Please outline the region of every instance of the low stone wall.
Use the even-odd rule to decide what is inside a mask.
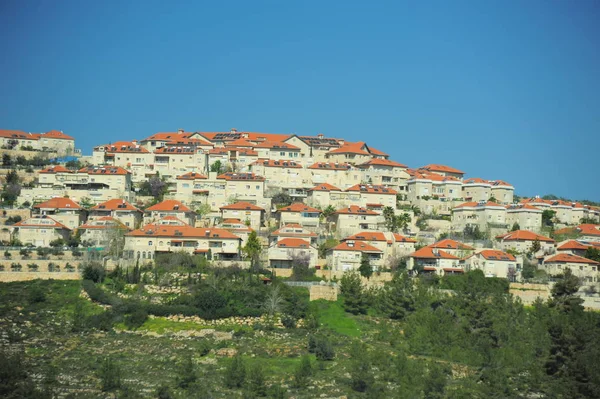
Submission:
[[[524,305],[528,305],[532,304],[535,300],[539,298],[545,301],[550,297],[550,286],[545,284],[519,283],[511,283],[509,290],[510,294],[520,298]]]
[[[334,286],[320,285],[314,285],[310,287],[310,301],[319,300],[317,299],[322,299],[330,301],[336,301],[338,296],[338,288]]]
[[[379,273],[375,272],[370,279],[368,279],[361,277],[363,284],[370,285],[381,285],[385,282],[392,280],[392,273],[388,272],[383,272]],[[323,279],[328,280],[339,280],[344,276],[344,272],[340,271],[326,270],[316,270],[316,276]]]
[[[81,274],[77,271],[73,272],[64,272],[0,272],[0,282],[28,281],[30,280],[41,279],[48,280],[46,279],[63,280],[77,280],[81,278]]]

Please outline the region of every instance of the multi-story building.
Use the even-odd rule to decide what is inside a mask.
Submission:
[[[567,268],[569,268],[573,274],[581,279],[584,284],[592,284],[600,282],[599,262],[576,255],[565,253],[560,253],[543,260],[543,268],[549,275],[554,276],[564,273]]]
[[[469,226],[473,227],[477,226],[482,230],[487,230],[488,227],[507,228],[507,223],[506,218],[507,210],[503,205],[488,201],[486,202],[467,202],[459,205],[452,210],[452,229],[460,231]]]
[[[178,219],[192,226],[195,224],[196,217],[196,213],[191,209],[179,201],[170,199],[166,199],[161,202],[149,207],[145,210],[144,220],[144,224],[151,224],[170,216]]]
[[[534,243],[539,242],[540,250],[536,252],[536,256],[541,253],[547,255],[555,252],[555,240],[526,230],[519,230],[515,231],[512,231],[505,234],[499,235],[495,238],[498,240],[500,249],[504,251],[512,250],[521,253],[526,253],[532,250]]]
[[[426,172],[435,173],[444,176],[448,176],[457,178],[461,181],[465,173],[455,168],[444,165],[434,164],[428,164],[418,169],[422,172]]]
[[[528,204],[516,204],[512,205],[508,205],[506,213],[506,224],[509,226],[518,225],[520,229],[538,232],[541,230],[542,224],[542,210]]]
[[[297,202],[285,207],[281,208],[276,211],[276,214],[279,220],[279,226],[282,227],[288,224],[298,224],[311,231],[316,231],[320,224],[320,216],[322,211],[299,202]]]
[[[355,205],[350,205],[350,206],[338,209],[333,217],[336,228],[336,233],[338,237],[344,237],[352,234],[358,231],[369,230],[379,230],[383,225],[384,221],[382,215],[369,209]]]
[[[374,158],[366,162],[357,166],[362,172],[362,180],[370,184],[388,187],[393,189],[403,194],[407,191],[407,182],[411,176],[406,172],[407,166],[388,159]]]
[[[342,198],[342,190],[330,184],[326,183],[322,183],[308,190],[307,191],[307,203],[312,206],[319,207],[323,210],[329,206],[339,207],[340,203],[340,198]]]
[[[43,215],[29,218],[16,223],[9,227],[11,231],[11,239],[20,241],[23,245],[32,245],[38,247],[49,247],[51,242],[60,239],[65,240],[69,238],[71,231],[68,227],[48,216]]]
[[[283,238],[283,239],[273,242],[268,249],[269,268],[284,268],[289,269],[293,267],[295,263],[301,262],[305,262],[309,268],[313,268],[316,266],[318,255],[318,250],[308,241],[298,238]]]
[[[348,240],[341,243],[335,247],[327,251],[326,255],[327,265],[334,271],[343,271],[356,270],[360,267],[363,256],[365,256],[369,261],[374,270],[381,269],[384,265],[383,256],[383,252],[377,248],[363,241],[356,241]]]
[[[519,274],[521,267],[517,262],[516,257],[508,253],[499,250],[489,249],[483,249],[465,259],[465,270],[482,270],[486,277],[496,277],[509,279],[511,281],[515,281],[519,278]]]
[[[129,230],[125,225],[118,220],[110,216],[106,216],[91,220],[78,227],[77,231],[81,233],[80,237],[81,241],[89,246],[107,248],[114,242],[120,240]]]
[[[489,181],[479,178],[471,178],[463,180],[462,188],[463,192],[463,197],[466,201],[471,202],[487,202],[491,197],[491,189],[492,185]]]
[[[114,219],[125,225],[128,229],[135,229],[140,227],[143,217],[143,212],[125,200],[119,199],[112,199],[96,205],[89,210],[89,219],[92,220],[109,217]]]
[[[397,196],[398,192],[388,187],[368,184],[357,184],[345,190],[346,193],[353,193],[355,194],[360,193],[360,199],[358,204],[362,206],[367,206],[367,204],[379,204],[388,207],[396,208]]]
[[[69,198],[56,197],[42,203],[34,205],[34,209],[39,215],[51,217],[54,220],[72,229],[73,229],[83,223],[86,217],[84,209],[78,204]]]
[[[378,249],[382,252],[382,260],[385,265],[389,264],[391,259],[399,258],[406,256],[415,251],[415,246],[416,240],[405,237],[397,233],[376,231],[363,231],[342,239],[342,242],[349,241],[362,241]]]
[[[271,245],[276,242],[283,239],[288,238],[292,238],[301,239],[310,242],[311,245],[316,246],[317,242],[317,234],[304,228],[299,224],[294,223],[290,223],[283,226],[269,235],[269,244]]]
[[[236,203],[220,207],[221,215],[222,219],[237,219],[253,229],[257,230],[261,228],[264,220],[265,209],[253,204],[246,202],[236,202]]]
[[[409,255],[408,270],[416,270],[423,273],[434,273],[440,275],[461,273],[465,272],[460,262],[460,258],[445,251],[430,246],[426,246],[414,252]]]

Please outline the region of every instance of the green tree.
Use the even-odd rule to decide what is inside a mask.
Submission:
[[[386,283],[381,293],[381,300],[379,301],[379,305],[382,309],[391,319],[402,320],[411,312],[415,310],[415,287],[406,270],[395,274],[390,282]]]
[[[600,249],[591,246],[586,249],[585,256],[584,255],[585,258],[600,262]]]
[[[375,379],[373,374],[371,361],[369,357],[366,345],[363,343],[354,343],[351,349],[351,358],[350,371],[351,385],[352,389],[358,392],[364,392],[373,386]]]
[[[541,250],[541,245],[540,241],[536,238],[532,244],[530,249],[529,252],[533,254],[535,254],[539,251]]]
[[[262,251],[262,245],[257,235],[256,231],[252,231],[249,236],[245,246],[243,247],[243,251],[246,257],[250,259],[251,265],[252,270],[257,270],[258,266],[260,255]]]
[[[271,200],[272,204],[277,208],[288,206],[292,204],[292,199],[290,195],[285,192],[281,191],[274,195]]]
[[[373,272],[373,268],[370,261],[369,257],[364,251],[361,255],[361,260],[360,265],[358,270],[359,270],[360,275],[368,279],[372,276]]]
[[[177,373],[176,380],[177,386],[181,388],[186,389],[197,380],[197,376],[196,372],[191,355],[187,354],[182,361],[178,364],[176,369]]]
[[[294,386],[298,388],[303,388],[307,386],[309,378],[313,375],[313,371],[310,359],[308,355],[304,355],[301,359],[300,363],[297,367],[294,374]]]
[[[221,174],[224,169],[224,168],[221,161],[220,160],[216,160],[210,167],[210,172],[215,172]]]
[[[557,276],[558,279],[552,288],[551,293],[552,297],[549,303],[551,307],[556,307],[564,312],[583,311],[582,301],[584,300],[577,296],[576,295],[581,285],[580,279],[572,273],[571,269],[567,268],[562,274]]]
[[[386,229],[391,232],[395,232],[397,229],[396,219],[394,210],[392,207],[388,206],[384,208],[383,213],[384,221]]]
[[[397,229],[406,230],[409,224],[411,223],[412,219],[408,213],[403,213],[403,214],[395,216],[395,223],[397,227]]]
[[[232,358],[227,367],[225,371],[225,385],[229,388],[238,388],[242,387],[245,381],[246,377],[246,368],[243,360],[240,354],[238,354]]]
[[[247,388],[250,393],[255,396],[262,397],[266,395],[267,386],[266,385],[264,369],[260,363],[255,363],[250,369],[248,375]]]
[[[101,382],[101,389],[106,392],[115,390],[121,387],[121,376],[122,372],[120,368],[110,357],[106,357],[101,363],[100,368],[98,371],[98,376]]]
[[[547,209],[542,212],[542,224],[545,226],[553,226],[553,220],[556,214],[556,211],[555,211]]]
[[[344,304],[344,309],[348,312],[354,314],[366,314],[368,307],[368,301],[365,293],[358,273],[349,271],[344,274],[341,280],[341,284],[340,289],[343,296]]]
[[[515,231],[520,230],[520,226],[518,222],[514,222],[514,224],[512,226],[511,231]]]

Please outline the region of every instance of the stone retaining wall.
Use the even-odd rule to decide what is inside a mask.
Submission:
[[[332,301],[336,301],[338,294],[338,288],[333,286],[319,285],[314,285],[310,287],[310,301],[321,299]]]

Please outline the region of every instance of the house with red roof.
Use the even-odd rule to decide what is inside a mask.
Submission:
[[[463,198],[468,202],[487,202],[492,197],[491,193],[491,189],[492,185],[489,181],[479,178],[472,178],[464,179],[462,188],[463,192]]]
[[[239,219],[223,219],[217,227],[224,229],[237,236],[241,238],[241,245],[243,248],[246,244],[250,235],[254,230]]]
[[[157,253],[178,252],[182,251],[195,254],[200,254],[215,260],[236,260],[240,258],[241,238],[222,228],[198,228],[190,226],[183,222],[175,220],[164,224],[159,221],[145,226],[140,229],[125,234],[125,257],[129,259],[153,259]]]
[[[36,214],[49,216],[53,219],[72,229],[76,228],[83,223],[86,218],[85,210],[77,203],[69,198],[57,197],[35,205],[33,207]]]
[[[406,172],[408,166],[388,159],[376,158],[372,158],[366,162],[358,165],[356,167],[362,171],[362,180],[369,184],[388,187],[405,194],[407,181],[412,177]]]
[[[435,210],[439,213],[449,215],[451,210],[455,203],[462,200],[462,183],[459,178],[452,176],[447,176],[422,170],[413,170],[409,169],[405,172],[410,176],[406,183],[405,198],[412,204],[419,206],[423,211],[431,213]]]
[[[513,282],[520,280],[520,274],[521,266],[515,256],[500,250],[492,249],[483,249],[478,251],[464,260],[464,266],[466,270],[482,270],[486,277],[493,277],[506,278]]]
[[[443,176],[449,176],[457,178],[461,180],[464,176],[465,172],[449,166],[437,164],[428,164],[418,169],[421,171],[423,171],[437,174]]]
[[[193,210],[179,201],[171,199],[166,199],[145,209],[144,224],[151,224],[170,216],[174,217],[192,226],[195,224],[196,214]]]
[[[512,250],[523,254],[531,251],[533,243],[539,242],[540,246],[540,251],[535,255],[542,254],[550,254],[555,252],[555,241],[552,239],[530,231],[524,230],[517,230],[496,236],[496,240],[498,241],[500,249],[504,251]]]
[[[384,222],[383,216],[379,213],[356,205],[349,205],[349,206],[338,209],[333,217],[334,224],[336,228],[336,235],[339,237],[343,237],[348,236],[360,231],[369,230],[380,230]]]
[[[383,251],[363,241],[346,240],[333,248],[328,250],[326,254],[327,264],[333,271],[337,271],[344,272],[352,270],[358,270],[363,256],[366,256],[374,270],[380,269],[384,266],[383,255]]]
[[[330,150],[338,148],[343,145],[344,141],[339,139],[326,137],[322,133],[315,136],[303,136],[291,135],[285,139],[283,141],[300,149],[299,158],[301,160],[305,159],[311,162],[321,162],[326,160],[326,155]]]
[[[414,270],[420,273],[434,273],[442,276],[446,274],[464,273],[464,269],[460,262],[460,258],[445,251],[431,246],[426,246],[410,254],[409,255],[408,270]]]
[[[463,203],[457,206],[452,209],[452,227],[454,230],[461,231],[468,226],[472,227],[477,226],[484,232],[489,228],[499,228],[505,231],[508,227],[506,220],[506,216],[507,210],[505,206],[490,201],[484,202],[476,202],[472,201]]]
[[[269,268],[278,269],[291,269],[295,264],[302,263],[306,264],[310,268],[315,268],[318,257],[318,249],[308,241],[300,238],[284,238],[272,243],[268,249]]]
[[[560,255],[560,253],[565,253],[585,257],[586,252],[589,247],[595,247],[589,243],[577,241],[578,240],[567,240],[562,242],[557,245],[557,251]],[[597,244],[600,250],[600,243]]]
[[[228,219],[238,219],[248,226],[255,230],[260,229],[264,221],[265,209],[249,202],[238,202],[220,207],[221,217],[223,220]]]
[[[38,247],[49,247],[51,242],[60,239],[67,240],[71,233],[71,229],[49,216],[43,215],[38,215],[18,222],[8,227],[11,232],[11,239],[20,241],[24,245],[32,245]]]
[[[510,228],[516,224],[519,226],[519,229],[527,230],[535,232],[539,232],[542,227],[542,210],[534,206],[525,203],[523,204],[515,204],[506,206],[506,223]]]
[[[308,183],[306,184],[317,185],[327,183],[340,188],[344,189],[349,187],[362,182],[362,174],[361,170],[356,168],[349,163],[341,162],[316,162],[307,166],[308,172],[306,176]]]
[[[326,153],[326,159],[332,162],[349,163],[353,165],[362,164],[370,160],[373,156],[369,148],[365,142],[356,142],[354,143],[346,142],[338,148],[332,149]]]
[[[17,150],[23,147],[31,147],[38,150],[39,135],[37,135],[18,130],[14,130],[0,129],[0,147],[3,149],[13,149]]]
[[[296,238],[304,240],[309,242],[313,246],[317,246],[317,241],[318,235],[314,232],[311,231],[304,228],[299,224],[295,223],[289,223],[276,230],[270,234],[269,239],[269,244],[271,245],[280,240],[287,238]]]
[[[134,140],[135,141],[119,141],[112,143],[100,145],[93,148],[92,158],[92,162],[97,165],[106,165],[124,168],[132,173],[132,181],[137,182],[145,181],[147,172],[153,169],[154,163],[154,154]]]
[[[462,259],[469,256],[474,253],[475,249],[474,247],[452,239],[443,239],[428,246],[436,249],[440,249],[450,254],[458,257]]]
[[[567,268],[571,269],[572,273],[581,279],[584,284],[591,285],[600,282],[600,274],[599,272],[600,262],[572,254],[563,252],[557,254],[546,258],[543,262],[542,267],[550,276],[555,276],[564,273]]]
[[[130,230],[122,222],[110,216],[106,216],[91,220],[90,220],[77,228],[77,231],[81,233],[80,240],[87,246],[108,248],[112,243],[116,243]]]
[[[367,204],[380,204],[385,207],[389,206],[395,209],[397,201],[397,191],[389,187],[380,185],[366,184],[356,184],[346,189],[345,192],[356,195],[360,193],[360,200],[359,205],[364,206]]]
[[[221,163],[222,169],[221,171],[229,169],[230,170],[244,170],[249,165],[259,160],[259,153],[252,148],[244,147],[216,147],[208,151],[208,161],[206,164],[206,171],[207,173],[218,160]]]
[[[61,131],[56,130],[52,130],[45,133],[38,134],[37,149],[44,151],[56,152],[59,156],[68,155],[73,155],[75,151],[75,139],[71,136],[65,134]]]
[[[383,254],[382,258],[384,265],[393,266],[391,263],[397,261],[399,258],[404,257],[415,251],[416,240],[401,235],[397,233],[376,231],[362,231],[342,239],[341,242],[350,241],[362,241],[380,250]]]
[[[279,221],[279,226],[282,227],[288,224],[297,224],[311,231],[316,231],[320,225],[320,216],[322,212],[321,210],[314,208],[300,202],[292,203],[294,204],[277,209],[276,216]]]
[[[307,203],[312,205],[321,207],[323,209],[327,208],[330,205],[335,206],[340,199],[342,192],[342,190],[335,186],[331,184],[327,183],[321,183],[307,190]]]
[[[89,211],[89,219],[92,220],[109,217],[116,220],[125,225],[128,229],[133,229],[140,226],[143,218],[143,211],[134,206],[130,203],[122,199],[112,199],[93,206]]]

